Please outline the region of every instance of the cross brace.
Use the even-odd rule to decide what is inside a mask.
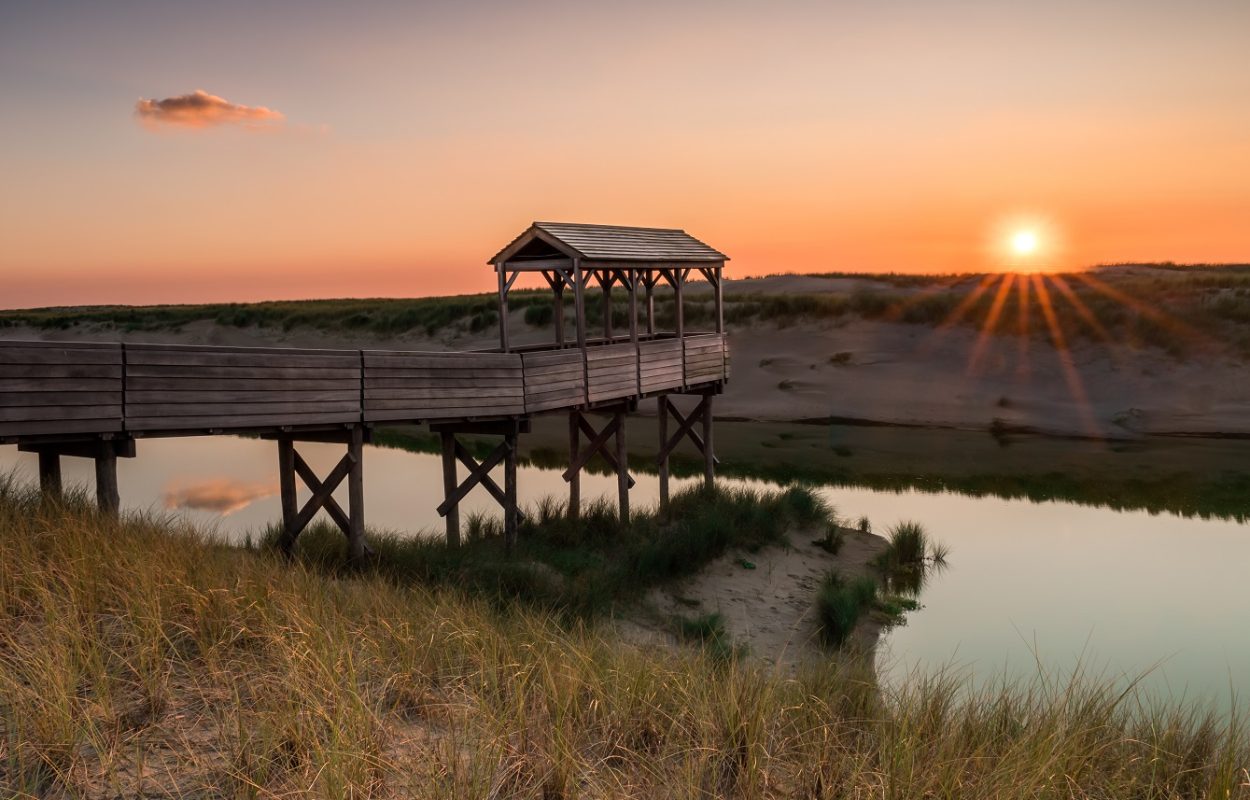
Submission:
[[[358,425],[348,434],[347,452],[325,478],[321,479],[295,448],[293,438],[279,438],[279,467],[284,529],[278,543],[283,551],[290,554],[299,535],[305,530],[319,511],[323,510],[348,539],[350,557],[354,562],[373,552],[364,539],[363,502],[363,430]],[[345,480],[349,482],[349,497],[348,510],[344,510],[332,495]],[[296,476],[306,485],[311,495],[302,507],[298,506],[296,491]]]
[[[441,429],[445,499],[437,508],[438,514],[446,519],[448,545],[455,546],[460,545],[459,504],[472,489],[481,485],[504,510],[505,549],[510,554],[515,544],[520,515],[517,505],[516,472],[518,427],[500,431],[504,438],[480,463],[456,438],[456,430]],[[504,487],[500,487],[489,473],[502,462],[504,466]],[[462,482],[457,480],[457,463],[464,465],[470,472]]]

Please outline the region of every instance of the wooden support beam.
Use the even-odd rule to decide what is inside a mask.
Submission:
[[[569,458],[570,470],[574,464],[579,463],[580,435],[580,424],[582,420],[582,415],[580,411],[574,410],[569,412],[569,439],[570,453]],[[580,510],[580,469],[572,472],[566,479],[569,484],[569,498],[568,513],[570,520],[578,520]]]
[[[616,466],[620,520],[623,525],[628,525],[630,521],[629,489],[633,482],[628,472],[628,462],[625,435],[625,420],[626,414],[622,411],[618,411],[616,415],[617,420],[615,440],[616,450]]]
[[[323,510],[347,538],[349,558],[354,564],[374,553],[364,538],[363,449],[366,433],[364,426],[358,425],[347,431],[347,452],[323,481],[295,448],[295,438],[288,436],[278,439],[280,491],[284,527],[279,539],[280,550],[289,555],[293,552],[296,541],[318,512]],[[348,510],[344,509],[332,495],[346,479],[348,483]],[[298,504],[296,478],[310,490],[311,496],[301,508]]]
[[[573,261],[573,273],[575,296],[575,310],[577,345],[582,355],[583,379],[586,389],[584,393],[585,402],[589,403],[589,395],[588,391],[589,383],[586,344],[585,306],[584,297],[585,281],[582,272],[580,259],[576,258]]]
[[[363,433],[362,426],[354,426],[352,430],[352,439],[349,445],[348,455],[351,460],[351,468],[348,476],[349,498],[349,524],[346,532],[348,540],[348,557],[350,562],[359,563],[365,558],[367,551],[365,539],[364,511],[363,464]]]
[[[38,454],[38,466],[41,492],[46,499],[53,500],[61,500],[63,493],[62,474],[61,469],[60,456],[57,452],[41,451]]]
[[[603,448],[605,444],[615,432],[620,424],[621,416],[617,413],[591,441],[586,450],[579,453],[577,457],[570,466],[563,474],[564,480],[569,481],[573,474],[581,470],[590,459]]]
[[[501,263],[496,265],[498,292],[500,350],[505,353],[509,351],[508,326],[508,309],[507,294],[509,286],[505,273],[505,265]]]
[[[455,490],[458,483],[456,449],[459,445],[452,431],[441,431],[444,496],[451,497]],[[452,547],[459,547],[461,542],[460,533],[458,504],[453,504],[444,515],[446,523],[446,540],[448,545]]]
[[[482,477],[481,484],[502,508],[507,506],[507,494],[505,489],[501,488],[489,474]],[[471,453],[457,440],[452,437],[454,450],[458,461],[471,471],[478,465]],[[517,513],[518,521],[524,521],[525,516],[518,508]],[[454,490],[455,486],[454,480],[450,489]]]
[[[704,394],[695,408],[688,417],[683,416],[667,395],[663,401],[669,414],[678,422],[678,430],[661,445],[661,450],[657,457],[657,463],[663,463],[683,438],[689,438],[705,459],[710,459],[714,465],[719,463],[707,442],[694,428],[695,423],[703,420],[705,432],[711,424],[704,419],[705,415],[710,421],[711,394]]]
[[[503,504],[504,518],[505,552],[510,557],[516,544],[518,530],[517,485],[517,450],[518,438],[516,434],[512,434],[505,437],[503,446],[506,451],[504,462],[505,472],[505,496]]]
[[[438,506],[437,510],[440,516],[444,516],[454,507],[481,481],[482,477],[504,460],[507,454],[507,443],[497,446],[485,460],[479,463],[469,474],[446,498],[443,503]]]
[[[668,412],[669,404],[667,395],[662,394],[657,397],[658,430],[659,446],[658,468],[659,486],[659,506],[662,513],[667,511],[669,503],[669,452],[665,449],[668,439]]]
[[[703,408],[701,415],[702,423],[702,445],[701,449],[704,457],[704,479],[705,489],[710,491],[714,486],[714,467],[716,462],[713,447],[713,422],[712,407],[713,395],[707,393],[700,404]]]
[[[119,514],[120,504],[120,498],[117,480],[117,457],[115,453],[109,452],[103,452],[95,458],[95,467],[97,498],[98,509],[105,515],[116,518]]]
[[[599,434],[584,415],[578,414],[578,426],[590,442],[594,442]],[[603,446],[599,453],[615,473],[620,471],[618,458]],[[634,479],[626,473],[628,478],[628,484],[631,489],[636,483]],[[586,464],[593,457],[594,453],[586,455]],[[623,427],[623,416],[619,427]]]

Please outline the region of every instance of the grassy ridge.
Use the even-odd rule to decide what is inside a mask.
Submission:
[[[786,678],[745,663],[719,661],[703,651],[671,652],[625,646],[606,628],[582,622],[567,624],[528,606],[492,604],[444,586],[431,587],[379,573],[336,577],[261,553],[213,545],[189,530],[146,518],[110,523],[73,498],[63,507],[43,507],[35,494],[6,483],[0,486],[0,786],[7,796],[454,797],[1035,797],[1246,797],[1249,756],[1244,731],[1191,708],[1139,705],[1133,695],[1081,676],[1067,683],[993,688],[961,700],[960,685],[945,676],[914,680],[898,693],[883,692],[862,671],[836,665]]]

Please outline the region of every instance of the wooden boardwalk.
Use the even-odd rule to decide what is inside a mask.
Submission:
[[[721,275],[726,257],[680,230],[536,222],[492,259],[499,285],[500,348],[493,352],[433,352],[227,347],[152,344],[0,341],[0,443],[38,454],[41,488],[51,496],[61,492],[60,458],[83,457],[95,460],[98,506],[114,514],[119,506],[116,459],[136,456],[136,439],[224,434],[256,435],[277,440],[283,516],[282,544],[287,550],[319,511],[345,531],[353,559],[368,554],[364,539],[362,447],[378,424],[427,424],[442,440],[445,498],[437,511],[446,518],[448,541],[459,543],[458,504],[473,487],[484,487],[504,508],[505,539],[510,549],[517,532],[516,473],[517,439],[537,413],[569,415],[569,514],[579,513],[581,470],[598,455],[616,471],[621,517],[628,521],[630,485],[625,442],[626,417],[644,398],[657,398],[661,506],[668,501],[668,456],[681,441],[690,441],[703,456],[707,485],[713,481],[712,400],[729,377],[728,347],[722,317]],[[541,274],[554,295],[555,343],[512,349],[508,339],[508,291],[521,273]],[[695,333],[685,330],[683,290],[692,273],[703,275],[713,287],[715,332]],[[294,447],[300,441],[330,441],[347,445],[344,457],[326,477],[317,476]],[[675,329],[657,333],[653,293],[662,280],[673,290]],[[584,293],[596,280],[601,290],[603,337],[589,338]],[[456,438],[462,432],[500,436],[499,445],[479,463]],[[613,335],[612,287],[624,287],[628,296],[629,336]],[[576,342],[565,342],[564,293],[574,294]],[[698,398],[684,413],[669,397],[686,394]],[[344,510],[333,494],[346,480],[349,506]],[[646,332],[639,331],[639,292],[645,294]],[[298,504],[297,480],[305,485],[306,502]],[[503,487],[490,475],[502,464]],[[597,428],[588,414],[608,418]]]

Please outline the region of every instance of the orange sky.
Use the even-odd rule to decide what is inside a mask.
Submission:
[[[534,219],[683,227],[732,256],[731,275],[830,270],[968,271],[1008,267],[1007,233],[1023,225],[1042,230],[1042,249],[1026,263],[1042,269],[1129,260],[1250,261],[1250,4],[1136,2],[1017,4],[966,2],[798,3],[534,4],[293,3],[69,3],[0,8],[0,307],[346,296],[404,296],[489,290],[494,284],[484,260]]]

